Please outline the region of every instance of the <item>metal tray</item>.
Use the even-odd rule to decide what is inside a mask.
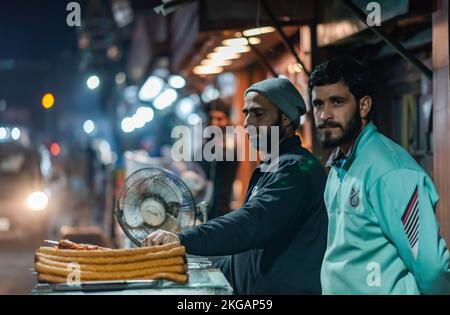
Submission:
[[[162,282],[161,280],[126,280],[124,281],[94,281],[82,282],[75,284],[40,284],[34,289],[37,290],[59,292],[82,291],[82,292],[93,291],[113,291],[120,290],[137,289],[141,289],[154,288],[160,286]]]

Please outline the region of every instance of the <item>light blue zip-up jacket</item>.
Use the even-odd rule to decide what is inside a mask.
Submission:
[[[439,228],[435,212],[439,196],[430,178],[409,154],[403,148],[379,133],[373,123],[369,123],[361,133],[348,157],[342,156],[337,149],[328,162],[332,167],[328,177],[324,196],[329,218],[327,247],[321,272],[321,281],[324,294],[450,294],[449,254],[445,242],[439,235]]]

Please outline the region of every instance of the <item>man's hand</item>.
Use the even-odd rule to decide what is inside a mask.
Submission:
[[[169,232],[161,230],[156,230],[158,231],[153,232],[149,235],[148,235],[144,241],[143,245],[145,246],[164,245],[162,244],[174,243],[181,244],[179,238],[176,234]]]

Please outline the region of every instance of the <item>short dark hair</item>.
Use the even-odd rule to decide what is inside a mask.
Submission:
[[[367,66],[352,58],[348,57],[337,57],[315,67],[310,76],[309,81],[309,95],[311,100],[312,91],[315,86],[320,86],[338,83],[341,81],[345,83],[356,100],[357,104],[365,96],[371,96],[373,99],[373,86],[374,84],[372,75],[370,70]]]
[[[205,114],[207,114],[212,111],[219,111],[225,113],[227,117],[230,117],[231,113],[231,106],[222,99],[218,98],[214,100],[204,104],[203,106],[203,110]]]

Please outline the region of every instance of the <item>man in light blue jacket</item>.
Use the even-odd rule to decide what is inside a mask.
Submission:
[[[372,83],[369,71],[365,66],[350,58],[338,58],[317,66],[311,74],[309,87],[319,138],[325,147],[335,148],[327,164],[331,167],[326,186],[324,198],[329,216],[328,241],[321,273],[323,294],[450,294],[449,254],[445,242],[440,236],[435,211],[439,196],[430,178],[406,150],[378,132],[370,117],[372,106]]]

